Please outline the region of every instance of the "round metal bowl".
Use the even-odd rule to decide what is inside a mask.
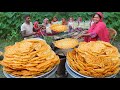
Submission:
[[[71,68],[69,65],[67,59],[66,62],[65,66],[68,73],[74,78],[93,78],[95,77],[90,77],[79,73]],[[116,75],[112,75],[110,76],[104,78],[115,78]]]
[[[39,76],[33,77],[34,78],[52,78],[52,77],[55,73],[57,70],[58,66],[56,66],[48,72],[46,72],[46,73]],[[22,78],[20,77],[16,77],[12,75],[7,73],[4,71],[3,70],[3,75],[4,73],[5,77],[10,78]]]
[[[76,74],[72,71],[71,70],[68,66],[66,62],[65,65],[65,67],[67,72],[68,72],[70,76],[68,77],[73,78],[85,78],[83,77],[82,77]]]

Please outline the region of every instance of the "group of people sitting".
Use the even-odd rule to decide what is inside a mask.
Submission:
[[[73,17],[70,17],[68,21],[64,18],[61,19],[61,21],[58,21],[57,17],[53,17],[52,21],[48,21],[50,20],[47,18],[44,19],[42,24],[38,23],[40,22],[36,20],[34,23],[34,25],[30,20],[30,15],[25,15],[24,20],[26,21],[21,25],[21,29],[22,37],[23,35],[24,39],[34,37],[38,37],[42,38],[42,36],[49,36],[53,35],[58,34],[58,33],[51,30],[50,27],[52,24],[56,24],[67,25],[69,28],[68,33],[73,31],[73,30],[77,29],[80,30],[77,28],[73,26],[75,26],[74,23],[77,22],[78,27],[79,25],[82,21],[82,18],[81,17],[77,18],[79,19],[75,21]],[[98,13],[95,13],[92,17],[90,25],[90,28],[88,30],[84,30],[84,33],[83,34],[79,36],[79,38],[83,37],[86,42],[93,41],[101,40],[107,42],[111,41],[109,39],[109,33],[108,28],[107,28],[105,23],[103,21],[103,14],[100,12],[96,12]]]
[[[37,19],[33,24],[30,20],[30,15],[25,15],[24,18],[25,22],[22,24],[21,28],[22,36],[25,38],[38,37],[42,38],[42,36],[51,36],[57,34],[58,34],[58,33],[51,30],[50,27],[52,24],[56,24],[67,25],[69,28],[68,32],[71,32],[75,29],[79,29],[74,27],[76,26],[73,24],[77,23],[78,27],[81,21],[82,23],[82,18],[81,17],[77,18],[79,19],[75,21],[73,18],[74,17],[70,17],[68,21],[64,18],[61,19],[61,21],[58,21],[57,17],[54,16],[52,20],[51,21],[47,18],[44,19],[42,24],[40,24],[40,23]]]

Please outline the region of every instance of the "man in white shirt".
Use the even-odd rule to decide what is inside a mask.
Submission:
[[[21,25],[21,33],[24,39],[29,38],[31,38],[35,37],[36,32],[33,32],[33,25],[31,21],[30,23],[30,15],[25,15],[24,18],[25,22]]]

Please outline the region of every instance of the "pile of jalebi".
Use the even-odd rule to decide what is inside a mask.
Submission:
[[[67,38],[63,39],[62,39],[54,42],[54,44],[57,48],[64,49],[68,49],[76,47],[78,44],[79,46],[79,43],[77,39]]]
[[[42,75],[47,72],[54,68],[55,66],[59,64],[60,60],[59,58],[54,52],[48,44],[44,41],[36,39],[27,39],[25,40],[24,40],[20,42],[18,42],[11,46],[7,46],[5,49],[4,56],[4,58],[0,63],[3,67],[3,70],[8,73],[14,76],[19,77],[34,77]]]
[[[83,75],[91,77],[99,78],[108,77],[114,75],[115,75],[119,72],[120,68],[120,58],[119,60],[120,55],[117,48],[112,45],[109,43],[101,41],[92,41],[90,42],[81,42],[79,43],[79,47],[74,49],[74,50],[67,53],[67,59],[68,63],[72,69]]]
[[[51,25],[50,29],[56,32],[63,32],[68,30],[68,26],[66,25],[54,24],[52,25]]]

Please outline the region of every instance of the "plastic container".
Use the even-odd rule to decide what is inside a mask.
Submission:
[[[55,78],[55,73],[57,70],[58,66],[55,66],[53,69],[46,73],[42,75],[35,77],[33,78]],[[8,74],[4,71],[3,70],[3,74],[4,74],[6,78],[19,78],[21,77],[16,77],[12,75]]]
[[[65,65],[66,71],[70,74],[71,78],[93,78],[95,77],[91,77],[83,75],[72,69],[69,65],[67,61],[66,61]],[[115,75],[111,75],[113,76],[105,77],[106,78],[115,78],[117,76]]]

